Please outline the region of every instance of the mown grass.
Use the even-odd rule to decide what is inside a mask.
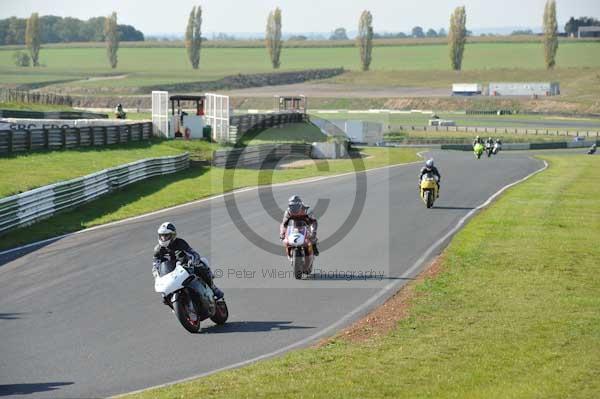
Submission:
[[[56,86],[57,88],[74,87],[86,90],[110,90],[125,92],[132,88],[180,82],[215,80],[227,75],[250,73],[273,72],[266,50],[262,48],[205,48],[202,53],[201,67],[197,71],[191,68],[185,55],[185,48],[122,48],[119,53],[119,64],[117,70],[109,69],[104,48],[53,48],[41,49],[40,58],[45,67],[35,68],[17,68],[12,63],[12,51],[0,51],[0,80],[4,84],[18,84],[66,79],[77,79],[118,74],[127,76],[123,78],[79,81]],[[470,71],[504,69],[532,70],[543,71],[543,45],[539,43],[524,42],[520,43],[473,43],[466,46],[463,70]],[[446,75],[452,75],[449,65],[447,44],[432,44],[428,45],[413,45],[383,46],[374,48],[371,69],[376,72],[395,71],[442,71]],[[322,48],[283,48],[281,71],[315,68],[328,68],[341,66],[353,71],[360,71],[360,56],[356,47]],[[557,57],[557,68],[600,68],[600,42],[593,41],[575,42],[568,41],[561,44]],[[403,84],[404,79],[397,78],[389,84]],[[425,79],[419,81],[419,86],[428,87]]]
[[[321,130],[314,125],[305,123],[293,123],[285,126],[267,129],[254,134],[250,133],[244,135],[240,141],[241,144],[248,145],[256,145],[270,143],[307,143],[327,141],[327,136],[320,131]]]
[[[20,153],[10,156],[0,156],[0,169],[4,171],[0,178],[0,198],[26,191],[35,188],[65,180],[83,176],[104,169],[143,159],[180,154],[187,151],[194,158],[212,159],[212,149],[219,147],[201,140],[187,141],[172,141],[153,140],[142,142],[135,142],[127,144],[102,147],[72,149],[67,151],[47,151],[27,153]]]
[[[272,176],[268,173],[262,173],[257,169],[229,169],[195,166],[177,174],[152,178],[132,185],[100,199],[86,204],[69,212],[62,213],[28,227],[15,230],[0,239],[0,250],[31,242],[138,215],[185,203],[205,197],[219,194],[228,189],[284,182],[303,178],[341,173],[415,161],[419,159],[416,154],[417,149],[400,149],[366,148],[362,151],[368,156],[362,164],[349,160],[320,160],[306,166],[292,169],[274,169]],[[225,176],[232,176],[232,186],[224,186]]]
[[[454,239],[442,256],[442,267],[439,275],[411,285],[417,294],[413,296],[407,316],[399,322],[391,333],[352,345],[339,336],[324,347],[296,351],[279,358],[240,369],[224,372],[198,380],[128,396],[133,399],[156,398],[160,399],[205,396],[213,398],[351,398],[413,398],[597,398],[600,394],[600,283],[598,276],[600,224],[600,186],[589,183],[600,178],[600,158],[577,155],[543,155],[550,163],[549,170],[510,190],[490,208],[470,222]]]

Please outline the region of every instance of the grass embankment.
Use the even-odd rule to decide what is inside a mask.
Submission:
[[[237,188],[284,182],[303,178],[350,172],[356,169],[352,160],[322,160],[303,167],[288,169],[278,169],[273,171],[272,177],[255,169],[227,169],[195,166],[177,174],[157,177],[134,184],[112,194],[68,212],[63,213],[30,226],[12,231],[0,241],[0,250],[23,244],[146,213],[185,203],[205,197],[220,194],[224,191],[224,177],[233,175],[233,188]],[[369,169],[388,165],[405,163],[418,160],[415,149],[397,149],[367,148],[362,151],[370,157],[364,159],[364,168]]]
[[[335,338],[322,347],[293,352],[283,357],[187,383],[130,396],[128,398],[172,398],[206,396],[213,398],[247,397],[376,398],[386,397],[485,398],[597,398],[600,394],[600,284],[598,269],[600,226],[600,186],[589,183],[600,179],[600,158],[577,155],[543,155],[550,163],[549,170],[510,190],[489,209],[484,211],[459,232],[441,258],[441,270],[437,276],[410,284],[408,289],[413,290],[407,314],[389,334],[351,344],[342,337]]]
[[[314,125],[305,123],[293,123],[282,127],[270,128],[255,134],[250,133],[242,137],[240,142],[245,145],[255,145],[275,143],[293,143],[320,142],[327,141],[327,136],[321,132],[319,128]]]
[[[26,191],[35,188],[65,180],[83,176],[104,169],[143,159],[164,156],[176,155],[187,151],[194,158],[212,159],[212,150],[219,146],[202,141],[168,141],[154,140],[145,142],[136,142],[123,145],[74,149],[66,151],[49,151],[26,153],[18,153],[13,156],[0,156],[0,170],[5,171],[0,179],[0,198]]]

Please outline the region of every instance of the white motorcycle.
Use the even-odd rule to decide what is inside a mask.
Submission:
[[[200,331],[200,322],[208,318],[218,325],[224,324],[228,318],[228,309],[224,299],[215,300],[213,291],[202,279],[190,273],[178,261],[174,266],[173,262],[162,262],[154,273],[155,281],[154,290],[162,295],[164,303],[172,309],[183,327],[192,334]]]
[[[503,146],[499,143],[497,142],[495,143],[494,144],[493,149],[492,151],[494,155],[498,154],[502,147]]]

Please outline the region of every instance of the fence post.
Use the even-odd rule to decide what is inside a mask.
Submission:
[[[103,134],[104,144],[105,146],[108,145],[108,136],[107,127],[105,126],[103,126]]]
[[[65,128],[61,129],[62,141],[62,145],[63,149],[66,149],[67,147],[67,143],[66,141],[67,137],[65,129],[63,129]]]
[[[127,142],[131,142],[132,140],[132,138],[131,125],[126,125],[127,138]]]
[[[8,135],[8,152],[11,153],[13,152],[14,148],[13,149],[14,132],[11,130],[9,130]]]
[[[49,149],[49,134],[48,130],[44,128],[43,130],[44,142],[44,148]]]
[[[80,128],[76,128],[77,147],[81,147],[81,130]]]

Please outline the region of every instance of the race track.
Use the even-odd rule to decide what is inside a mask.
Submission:
[[[391,294],[391,290],[374,297],[391,284],[400,285],[416,275],[426,262],[415,263],[466,214],[504,186],[542,168],[542,163],[522,153],[503,153],[492,159],[475,160],[469,152],[433,152],[442,174],[442,192],[435,209],[426,209],[417,194],[417,164],[375,170],[366,173],[367,192],[363,210],[350,231],[331,247],[329,238],[350,213],[356,194],[355,174],[300,184],[274,187],[273,194],[281,209],[290,195],[297,193],[312,205],[320,198],[330,200],[326,207],[319,206],[321,251],[315,267],[322,273],[312,280],[295,281],[289,272],[282,276],[273,275],[273,271],[290,272],[287,259],[258,248],[237,230],[222,198],[201,202],[162,213],[74,235],[38,247],[0,257],[0,396],[36,398],[104,397],[194,376],[284,349],[306,345],[348,323],[357,318]],[[224,275],[216,281],[224,289],[230,310],[230,321],[222,328],[205,321],[202,333],[193,335],[185,331],[153,290],[151,259],[157,225],[166,220],[175,222],[180,235],[211,259],[213,270]],[[248,190],[234,195],[242,216],[253,232],[273,244],[278,244],[278,222],[269,215],[281,215],[274,202],[262,207],[258,190]],[[423,261],[428,260],[441,249],[436,248]]]

